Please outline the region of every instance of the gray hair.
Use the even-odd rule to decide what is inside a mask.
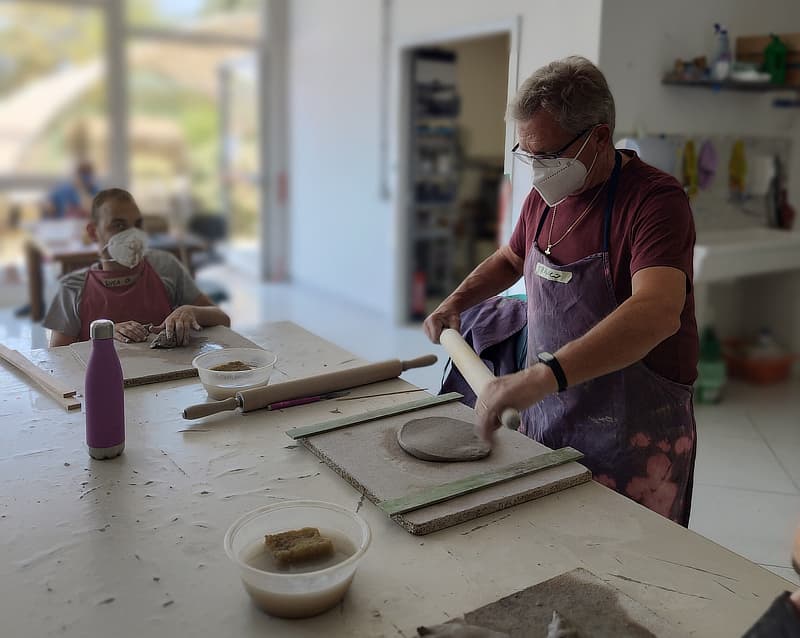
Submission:
[[[552,115],[563,129],[575,135],[597,124],[608,124],[613,135],[615,124],[615,109],[614,100],[604,76],[600,69],[586,58],[579,56],[572,56],[550,63],[540,68],[524,81],[517,94],[509,106],[508,113],[514,121],[526,121],[531,119],[538,110],[543,109]]]

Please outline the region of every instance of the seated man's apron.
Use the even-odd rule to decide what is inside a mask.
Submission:
[[[692,387],[662,378],[641,362],[549,396],[526,411],[523,428],[526,434],[551,448],[571,446],[585,454],[583,462],[593,473],[594,479],[682,525],[688,525],[695,453],[695,425],[692,406]],[[604,223],[602,252],[563,266],[552,262],[538,247],[538,238],[550,209],[545,210],[525,261],[524,274],[528,298],[528,366],[536,365],[538,352],[554,352],[567,343],[581,337],[617,308],[609,259],[610,225],[622,157],[617,153],[614,170],[610,179]]]
[[[145,258],[139,265],[124,274],[92,269],[87,271],[79,309],[81,321],[80,340],[89,340],[91,322],[100,318],[113,320],[115,324],[127,321],[136,321],[144,325],[148,324],[159,325],[173,310],[163,281]]]

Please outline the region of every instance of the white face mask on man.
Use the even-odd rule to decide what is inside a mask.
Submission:
[[[597,152],[588,169],[577,157],[582,152],[591,137],[591,133],[586,139],[574,157],[561,157],[542,159],[531,157],[532,185],[537,190],[548,206],[555,206],[582,188],[597,159]]]
[[[112,260],[122,266],[129,268],[134,268],[142,261],[147,245],[147,234],[142,230],[135,227],[131,227],[112,236],[104,248],[109,254]]]

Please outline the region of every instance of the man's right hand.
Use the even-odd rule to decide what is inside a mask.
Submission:
[[[444,305],[442,305],[429,315],[423,324],[423,328],[426,335],[432,342],[438,344],[441,333],[445,328],[451,328],[457,331],[460,329],[460,313],[455,311]]]
[[[114,335],[116,340],[126,343],[141,342],[148,340],[149,331],[145,326],[135,321],[128,321],[115,324],[115,330]]]

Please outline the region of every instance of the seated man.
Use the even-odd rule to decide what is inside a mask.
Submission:
[[[69,273],[60,279],[60,287],[42,324],[51,330],[50,347],[61,346],[88,339],[90,323],[99,317],[115,321],[115,338],[124,342],[146,341],[149,333],[166,330],[168,339],[174,335],[179,346],[188,343],[190,329],[198,330],[203,326],[230,325],[230,318],[200,291],[183,265],[169,253],[145,248],[146,236],[142,230],[142,216],[132,195],[125,190],[114,188],[99,192],[93,200],[87,233],[99,246],[100,261],[89,268]]]
[[[90,203],[99,190],[95,181],[93,165],[87,161],[82,161],[77,165],[74,178],[58,185],[50,192],[44,206],[44,217],[58,219],[71,217],[73,218],[88,217]]]

